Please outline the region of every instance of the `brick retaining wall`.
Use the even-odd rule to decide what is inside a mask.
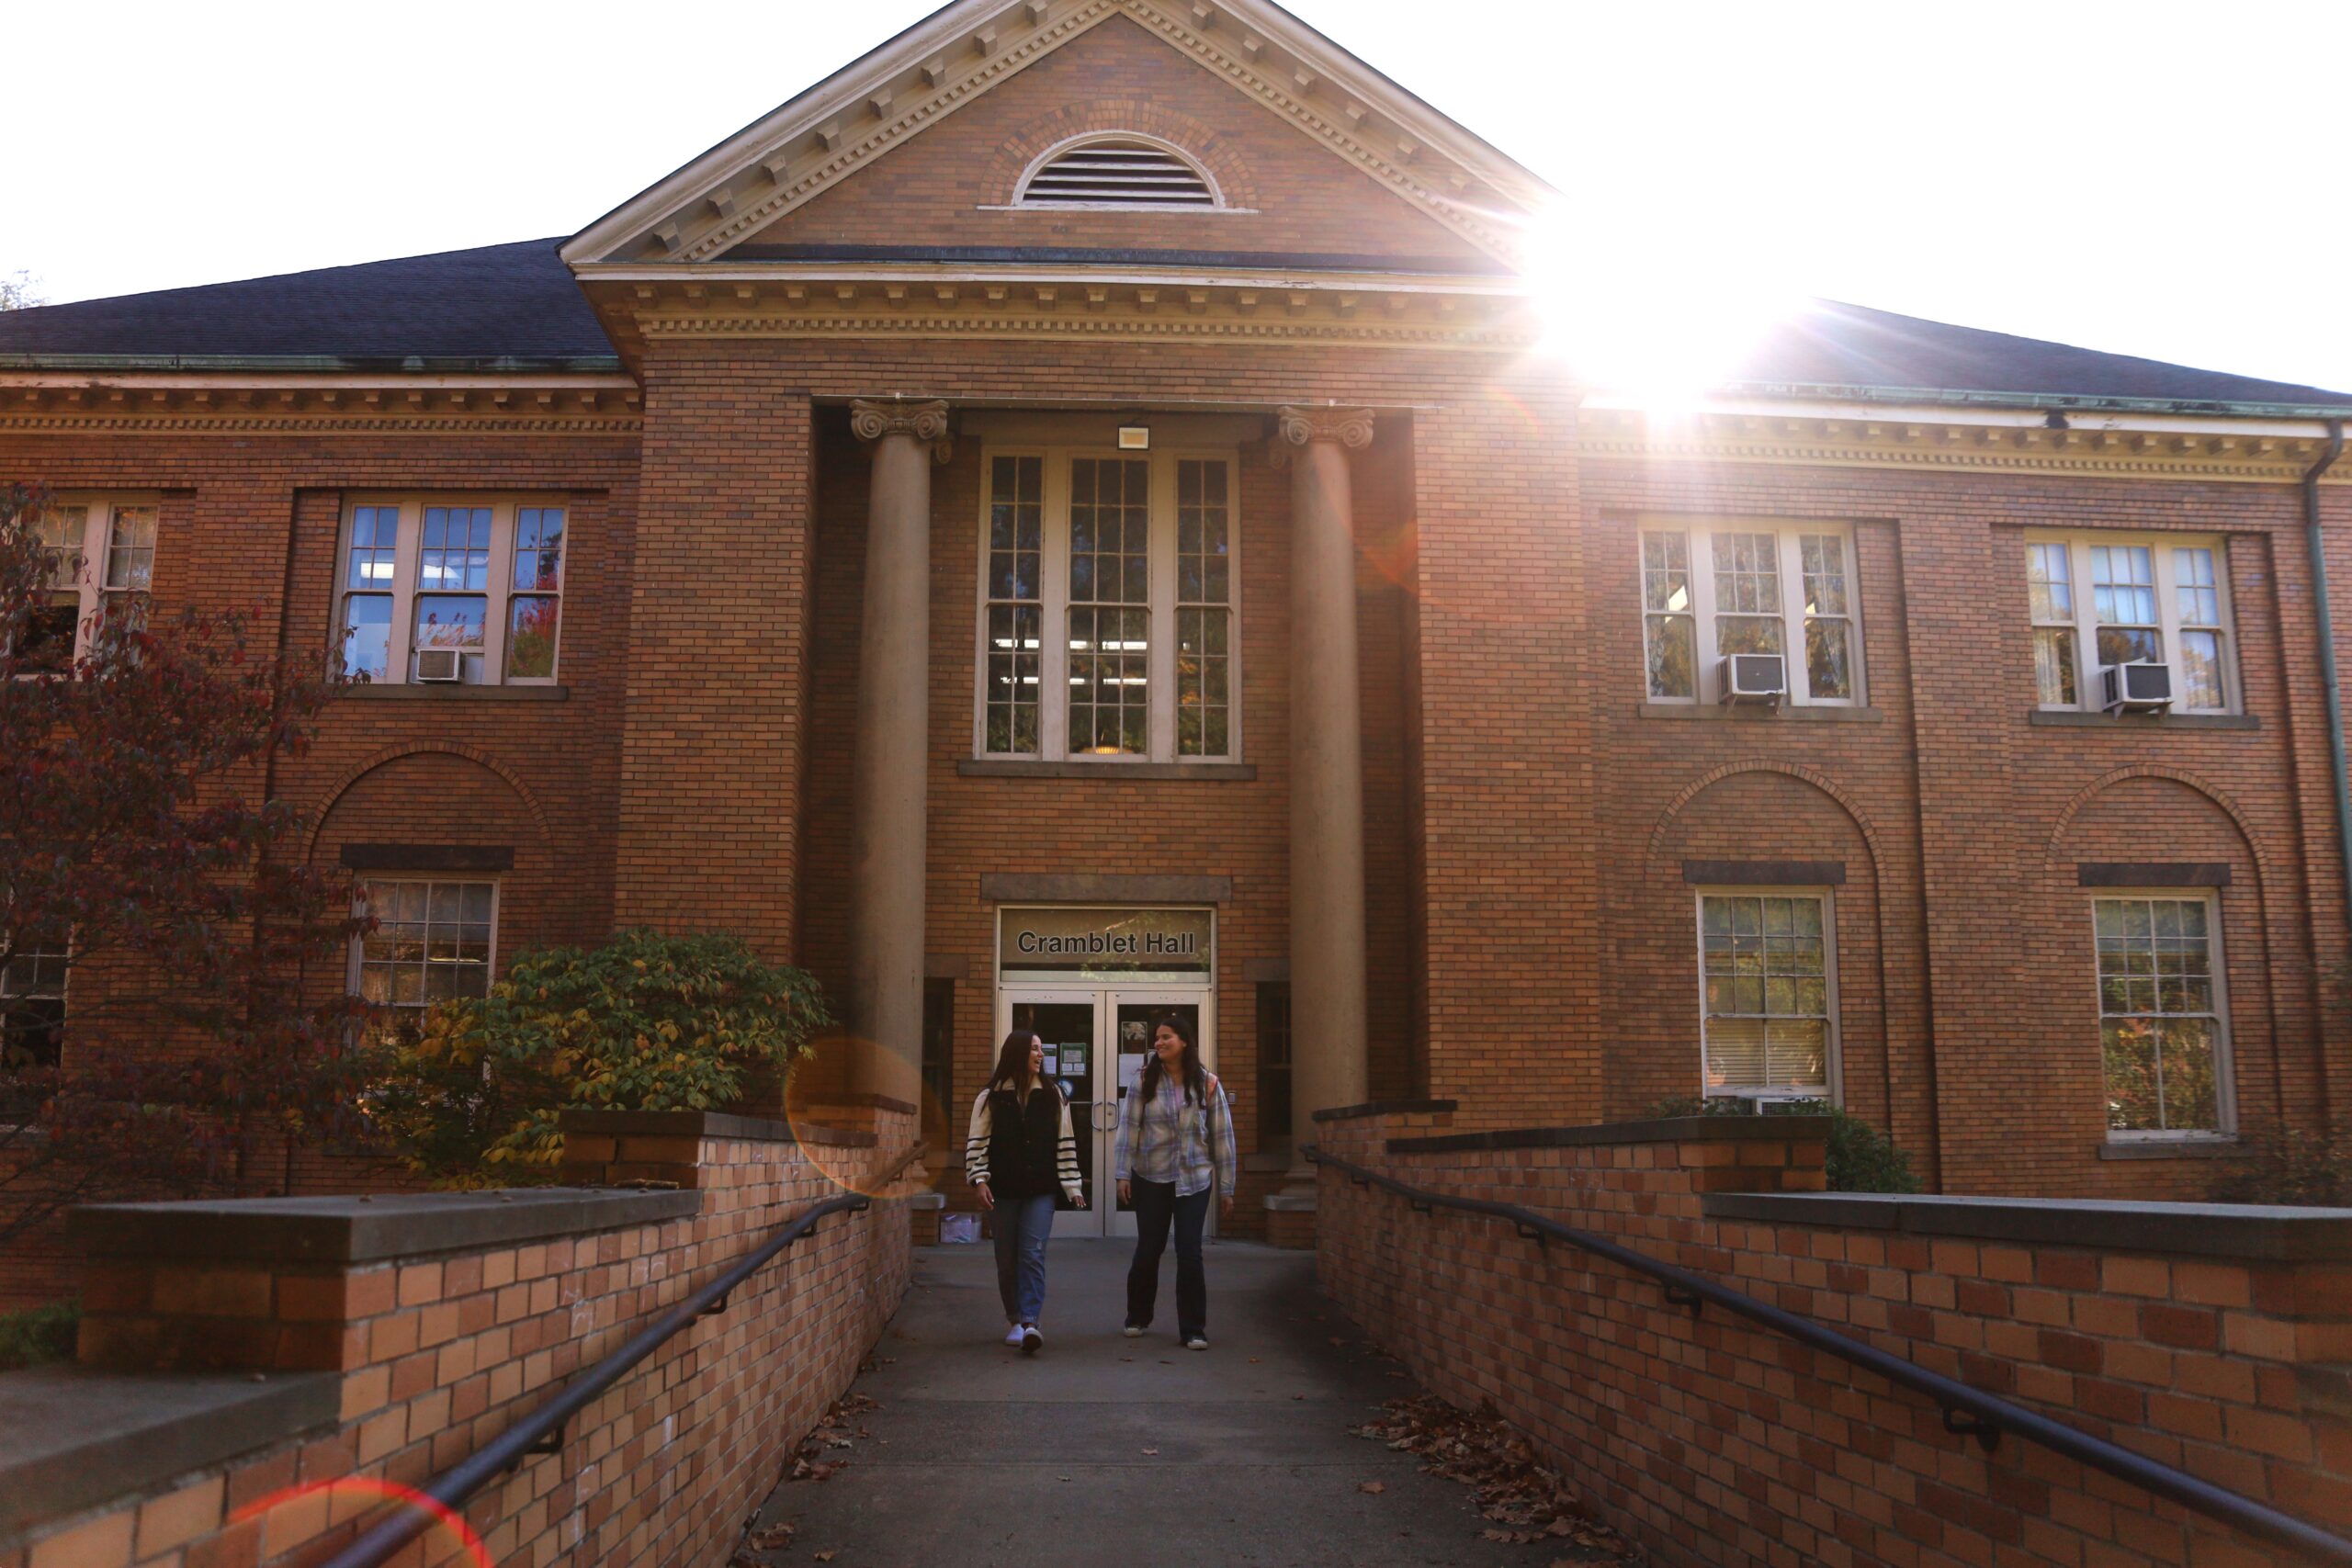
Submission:
[[[2158,1204],[1883,1198],[1820,1193],[1821,1122],[1715,1119],[1447,1136],[1444,1113],[1333,1117],[1320,1126],[1326,1150],[1417,1187],[1521,1205],[1684,1268],[2338,1532],[2352,1532],[2352,1427],[2343,1362],[2352,1362],[2352,1212]],[[2284,1562],[2239,1537],[2011,1436],[1992,1455],[1946,1430],[1934,1403],[1766,1331],[1666,1303],[1657,1284],[1561,1245],[1538,1246],[1499,1221],[1408,1205],[1325,1167],[1316,1220],[1323,1288],[1437,1393],[1465,1406],[1487,1401],[1539,1443],[1600,1517],[1641,1540],[1658,1564],[2064,1564],[2068,1568]]]
[[[0,1376],[0,1568],[238,1568],[316,1560],[379,1512],[366,1482],[419,1485],[487,1442],[795,1214],[895,1161],[913,1137],[909,1112],[874,1107],[865,1131],[837,1131],[702,1113],[589,1116],[567,1130],[570,1177],[627,1171],[645,1187],[114,1206],[77,1212],[74,1229],[89,1253],[80,1369]],[[834,1215],[627,1376],[569,1427],[560,1453],[531,1459],[465,1510],[495,1563],[723,1564],[748,1513],[776,1480],[795,1444],[847,1384],[904,1291],[910,1265],[905,1203],[893,1196],[864,1213]],[[438,1533],[397,1562],[450,1561],[457,1544]],[[349,1484],[292,1497],[320,1481]]]

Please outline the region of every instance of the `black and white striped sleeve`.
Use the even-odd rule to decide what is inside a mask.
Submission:
[[[992,1126],[989,1094],[984,1089],[975,1100],[969,1121],[966,1154],[966,1173],[967,1183],[975,1187],[989,1184],[990,1177],[988,1162]]]
[[[1070,1103],[1065,1099],[1061,1103],[1057,1142],[1057,1169],[1058,1184],[1070,1202],[1075,1205],[1084,1202],[1083,1179],[1079,1158]]]

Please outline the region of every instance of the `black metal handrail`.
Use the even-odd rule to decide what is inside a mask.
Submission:
[[[565,1386],[562,1392],[514,1423],[491,1443],[418,1489],[423,1497],[454,1513],[473,1495],[528,1457],[560,1452],[565,1429],[573,1417],[656,1349],[698,1318],[724,1312],[729,1294],[788,1247],[813,1233],[820,1220],[831,1213],[868,1210],[873,1200],[865,1194],[846,1193],[816,1203],[776,1230],[758,1247]],[[425,1504],[408,1501],[330,1558],[319,1568],[379,1568],[393,1553],[439,1523],[441,1515]]]
[[[1310,1145],[1307,1159],[1343,1171],[1355,1186],[1376,1185],[1404,1197],[1415,1211],[1446,1208],[1507,1221],[1531,1240],[1564,1242],[1662,1283],[1667,1300],[1699,1314],[1703,1303],[1713,1305],[1928,1397],[1941,1406],[1947,1430],[1975,1438],[1989,1454],[2003,1433],[2011,1433],[2193,1511],[2225,1523],[2266,1541],[2310,1554],[2314,1562],[2352,1565],[2352,1540],[1943,1375],[1684,1269],[1666,1264],[1594,1234],[1571,1227],[1516,1205],[1445,1194],[1414,1187]]]

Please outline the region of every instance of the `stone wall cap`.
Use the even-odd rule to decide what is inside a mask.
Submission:
[[[1702,1199],[1703,1213],[1713,1218],[1861,1228],[1929,1235],[2083,1247],[2119,1251],[2185,1254],[2263,1263],[2352,1259],[2352,1209],[2091,1200],[2057,1200],[1847,1193],[1824,1194],[1711,1194]]]
[[[733,1113],[701,1111],[615,1111],[569,1110],[559,1112],[560,1130],[591,1134],[673,1137],[708,1137],[791,1144],[797,1141],[795,1128],[785,1121]]]
[[[1758,1141],[1826,1141],[1833,1125],[1830,1118],[1822,1116],[1696,1116],[1571,1126],[1430,1134],[1388,1139],[1388,1153],[1431,1153],[1666,1143],[1726,1143]]]
[[[811,1094],[798,1103],[809,1107],[851,1107],[880,1110],[910,1115],[919,1112],[918,1104],[876,1092],[864,1091],[822,1091]]]
[[[500,1246],[689,1217],[698,1212],[701,1199],[695,1191],[540,1188],[473,1192],[149,1202],[83,1206],[69,1213],[68,1234],[87,1253],[117,1258],[314,1263],[357,1263]]]
[[[1365,1118],[1385,1114],[1429,1114],[1452,1112],[1458,1109],[1458,1101],[1451,1099],[1400,1099],[1372,1101],[1355,1105],[1317,1110],[1311,1114],[1317,1122]]]
[[[332,1427],[340,1416],[341,1374],[330,1372],[126,1375],[68,1366],[0,1373],[0,1553],[30,1527],[154,1490],[180,1478],[316,1428]]]
[[[1269,1213],[1312,1213],[1317,1212],[1317,1194],[1311,1192],[1299,1193],[1275,1192],[1265,1195],[1262,1200],[1262,1207]]]

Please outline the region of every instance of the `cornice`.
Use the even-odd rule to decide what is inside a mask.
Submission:
[[[1688,463],[1754,463],[1819,467],[1904,468],[1973,474],[2289,484],[2299,482],[2319,452],[2315,439],[2268,435],[2177,432],[2056,429],[1955,421],[1883,421],[1712,413],[1653,418],[1632,412],[1586,411],[1579,423],[1578,451],[1582,458]]]
[[[1227,281],[1160,286],[1082,277],[1076,281],[949,280],[739,281],[707,286],[692,275],[673,275],[661,282],[591,280],[608,332],[626,344],[700,338],[962,339],[1309,344],[1521,353],[1533,345],[1541,331],[1523,300],[1508,296],[1380,290],[1298,279],[1241,287]]]
[[[548,435],[601,436],[635,434],[641,429],[641,392],[610,388],[514,389],[317,386],[242,389],[190,386],[187,378],[167,378],[160,384],[0,385],[0,434],[49,434]]]
[[[842,72],[592,225],[562,249],[567,262],[707,263],[1038,59],[1115,16],[1126,17],[1367,173],[1488,254],[1514,261],[1517,241],[1505,211],[1530,209],[1543,194],[1531,177],[1272,7],[1235,0],[1163,6],[1159,0],[1024,0],[992,10],[976,6],[941,26],[922,26],[866,62]]]
[[[751,312],[640,318],[639,326],[646,342],[698,338],[980,339],[1031,341],[1243,342],[1510,353],[1524,350],[1534,339],[1528,333],[1324,320],[1164,317],[1139,315],[997,317],[969,314],[837,315],[820,313]]]

